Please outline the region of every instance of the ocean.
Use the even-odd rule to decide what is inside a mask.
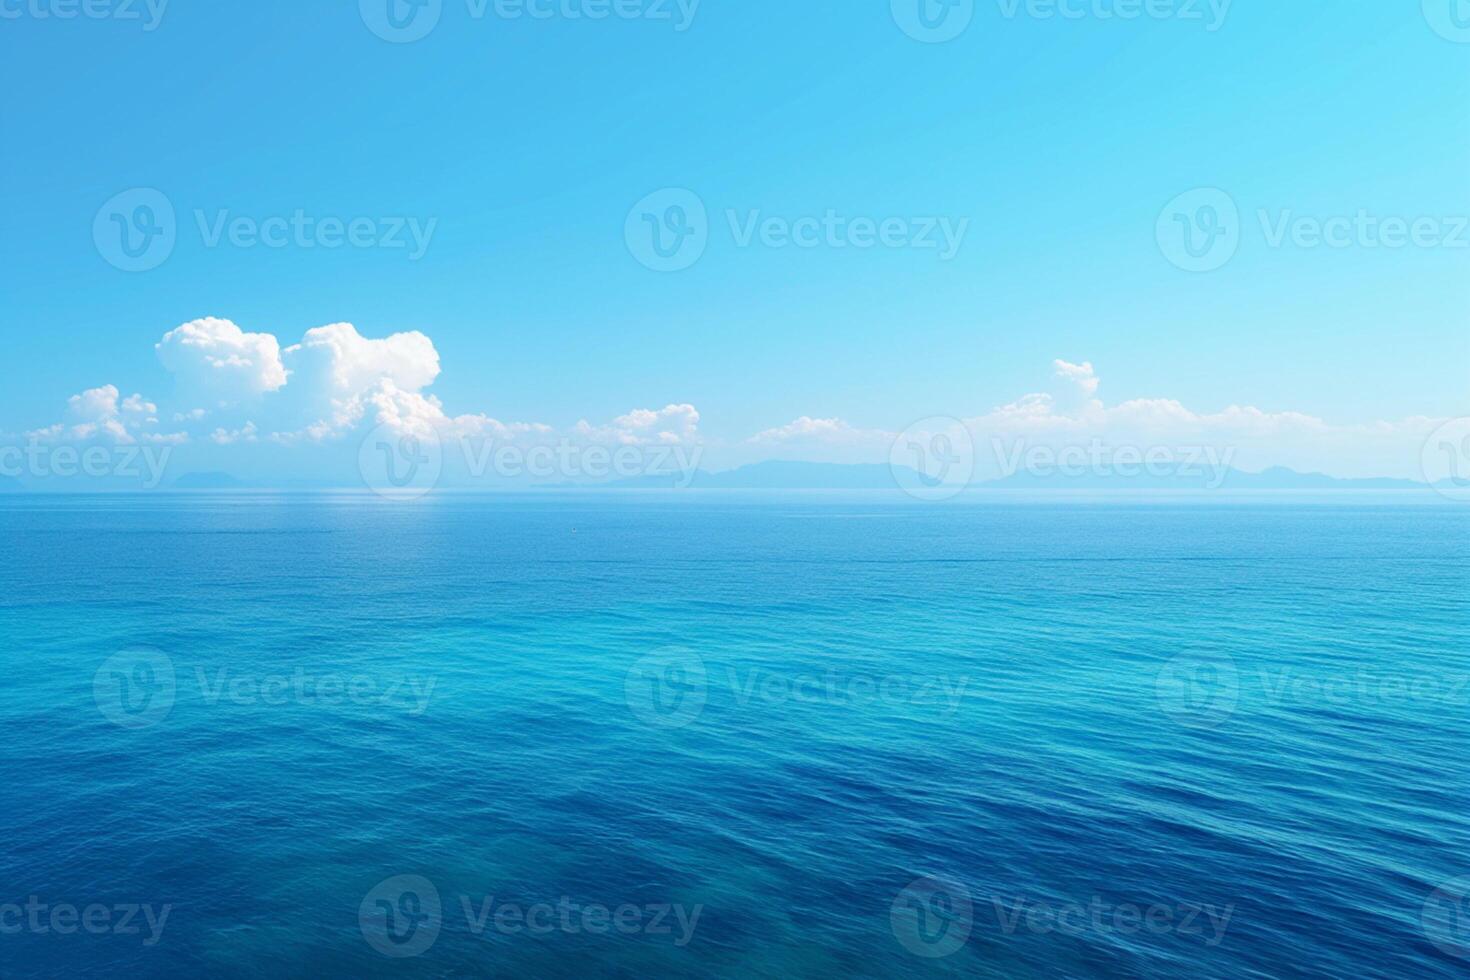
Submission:
[[[409,503],[351,494],[0,495],[0,636],[6,649],[0,759],[7,843],[0,851],[0,977],[154,977],[1466,977],[1470,967],[1470,509],[1407,494],[975,495],[936,505],[886,493],[560,493],[533,495],[437,494]]]

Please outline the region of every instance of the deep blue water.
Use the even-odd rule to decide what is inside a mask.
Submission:
[[[434,496],[408,505],[360,495],[0,497],[0,638],[5,649],[0,774],[7,843],[0,850],[0,976],[1054,977],[1465,977],[1470,970],[1470,685],[1470,508],[1386,497],[1027,501],[993,497],[934,506],[879,495]]]

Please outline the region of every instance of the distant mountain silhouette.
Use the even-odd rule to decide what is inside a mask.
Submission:
[[[734,470],[710,474],[700,473],[693,486],[707,489],[735,489],[758,488],[787,489],[894,489],[897,485],[894,467],[881,464],[841,464],[776,461],[748,465]],[[902,466],[902,476],[918,482],[924,482],[916,471]]]
[[[1345,489],[1381,490],[1430,489],[1428,484],[1405,479],[1385,478],[1343,479],[1317,473],[1303,473],[1283,467],[1273,467],[1257,473],[1230,468],[1222,477],[1201,464],[1200,471],[1185,475],[1148,475],[1127,476],[1091,473],[1069,475],[1058,472],[1039,475],[1023,471],[1008,477],[981,484],[984,489],[1174,489],[1279,490],[1314,490]]]
[[[913,469],[882,464],[848,464],[789,461],[768,461],[719,472],[696,470],[691,479],[681,474],[636,477],[597,484],[561,484],[543,489],[854,490],[895,490],[901,487],[920,487],[933,484]],[[1429,484],[1406,479],[1384,478],[1340,479],[1318,473],[1303,473],[1279,466],[1256,473],[1229,468],[1222,483],[1204,466],[1202,472],[1186,476],[1123,476],[1089,473],[1081,475],[1017,473],[1009,477],[971,484],[972,491],[1063,490],[1342,490],[1430,490]],[[239,490],[261,488],[307,492],[337,488],[337,484],[296,479],[247,482],[223,471],[187,472],[168,484],[175,490]],[[26,492],[28,487],[16,478],[0,475],[0,493]]]
[[[1222,481],[1202,463],[1199,473],[1183,476],[1174,475],[1158,476],[1143,474],[1133,477],[1089,473],[1081,475],[1017,473],[1006,478],[974,483],[973,490],[1042,490],[1091,489],[1185,490],[1194,489],[1255,490],[1428,490],[1430,485],[1406,479],[1386,478],[1339,479],[1320,473],[1302,473],[1283,467],[1273,467],[1257,473],[1228,468]],[[616,489],[668,489],[678,487],[697,489],[894,489],[900,486],[921,486],[930,482],[908,467],[893,468],[883,464],[848,464],[770,461],[721,472],[696,471],[692,479],[672,475],[637,477],[597,485]]]
[[[174,480],[171,485],[176,489],[234,489],[243,488],[248,485],[228,473],[216,471],[208,472],[193,472],[182,475]]]
[[[895,469],[883,464],[841,464],[788,461],[769,461],[720,472],[696,471],[691,479],[685,474],[638,477],[614,481],[600,486],[624,489],[666,489],[680,487],[695,489],[896,489]],[[901,475],[917,483],[924,482],[916,471],[900,466]]]

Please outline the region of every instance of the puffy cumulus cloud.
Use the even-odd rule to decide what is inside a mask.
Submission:
[[[1053,378],[1060,383],[1053,390],[1053,403],[1056,408],[1070,415],[1079,416],[1095,415],[1102,410],[1103,404],[1096,398],[1101,382],[1091,362],[1076,364],[1059,359],[1053,362]]]
[[[285,446],[330,442],[374,426],[423,435],[431,430],[442,439],[462,438],[528,445],[564,441],[629,445],[678,445],[696,441],[699,412],[690,404],[672,404],[660,410],[637,409],[600,426],[583,421],[567,432],[536,422],[504,422],[485,414],[450,415],[429,388],[441,373],[440,357],[430,337],[414,330],[377,338],[364,337],[351,323],[335,323],[307,330],[298,343],[283,347],[270,333],[248,333],[226,319],[206,318],[174,328],[156,345],[162,362],[179,378],[182,403],[172,416],[179,423],[198,423],[211,418],[210,442],[224,446],[265,440]]]
[[[423,432],[429,428],[443,429],[450,423],[437,397],[426,396],[415,390],[404,390],[392,378],[382,378],[362,393],[354,396],[347,404],[347,417],[350,428],[365,418],[368,424],[388,427],[402,432]]]
[[[279,390],[287,383],[287,372],[276,337],[268,333],[247,333],[229,320],[209,317],[185,323],[166,333],[155,347],[161,362],[175,377],[182,396],[215,404],[229,403]]]
[[[202,466],[230,468],[232,459],[312,478],[356,464],[361,443],[377,428],[397,433],[435,436],[443,446],[447,479],[479,480],[492,471],[478,469],[492,447],[542,450],[647,448],[649,452],[682,452],[699,440],[700,412],[690,403],[671,403],[660,409],[637,408],[600,425],[584,420],[571,427],[503,420],[484,413],[452,414],[430,389],[441,373],[440,356],[429,336],[415,330],[368,338],[347,322],[307,329],[299,342],[286,346],[270,334],[250,332],[225,319],[203,318],[173,328],[154,345],[161,362],[176,379],[176,395],[160,404],[137,393],[124,398],[115,385],[90,389],[70,398],[66,419],[31,435],[48,440],[108,439],[115,442],[194,443],[188,454],[203,457]],[[159,432],[159,417],[167,418],[180,432]]]
[[[1100,385],[1100,381],[1091,362],[1085,362],[1079,365],[1070,363],[1064,360],[1058,359],[1053,362],[1056,377],[1065,379],[1075,384],[1080,392],[1088,398],[1095,396]]]
[[[506,423],[482,414],[448,416],[437,396],[401,389],[393,380],[384,378],[363,391],[344,398],[335,399],[330,414],[294,431],[272,433],[270,439],[288,445],[311,441],[328,441],[358,429],[385,427],[395,432],[425,436],[432,432],[441,439],[476,439],[504,443],[531,441],[556,434],[552,427],[535,423]]]
[[[430,338],[418,331],[397,333],[383,339],[366,339],[350,323],[337,323],[308,330],[301,342],[286,349],[285,356],[289,368],[303,383],[346,396],[363,394],[385,379],[401,391],[416,392],[432,384],[440,372],[439,356]]]
[[[68,398],[65,421],[26,433],[27,437],[46,442],[84,442],[95,441],[119,444],[131,444],[142,441],[177,444],[187,441],[187,433],[158,433],[149,428],[157,423],[157,406],[136,393],[123,399],[116,385],[108,384],[89,389]]]
[[[442,426],[449,422],[437,398],[422,393],[440,374],[439,355],[429,337],[417,331],[397,333],[381,339],[364,338],[351,323],[337,323],[308,330],[301,341],[282,352],[291,381],[270,400],[275,419],[273,439],[287,443],[328,440],[348,432],[368,418],[409,431]]]
[[[660,410],[638,409],[616,418],[609,424],[595,427],[585,419],[576,423],[575,432],[587,441],[596,443],[633,446],[656,445],[688,445],[697,441],[700,413],[692,404],[671,404]]]
[[[447,416],[438,397],[402,388],[391,378],[382,378],[365,390],[338,403],[338,411],[331,420],[330,431],[352,430],[362,425],[372,427],[384,426],[396,432],[426,435],[432,430],[441,437],[457,435],[457,421]]]
[[[86,390],[68,399],[68,413],[70,417],[87,422],[92,422],[115,418],[118,414],[119,389],[113,385],[109,384],[96,388]]]

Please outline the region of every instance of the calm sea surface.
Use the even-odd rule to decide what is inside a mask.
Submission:
[[[881,494],[433,496],[410,504],[349,495],[0,496],[0,731],[5,846],[0,849],[0,976],[357,977],[1466,977],[1470,958],[1470,507],[1391,496],[1024,500],[994,496],[935,506]]]

